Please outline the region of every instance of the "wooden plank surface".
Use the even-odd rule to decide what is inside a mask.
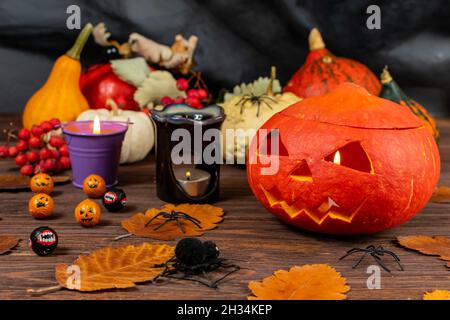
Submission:
[[[450,289],[450,272],[439,259],[403,249],[394,243],[394,239],[401,235],[441,235],[450,236],[450,204],[429,204],[422,212],[404,225],[375,235],[360,237],[337,237],[314,234],[296,230],[282,223],[264,209],[253,196],[246,179],[245,169],[227,166],[222,171],[221,189],[222,199],[216,204],[226,211],[225,221],[216,229],[205,234],[202,238],[215,241],[220,248],[223,256],[234,260],[244,269],[231,277],[216,290],[193,283],[168,280],[155,284],[146,283],[128,290],[110,290],[97,293],[81,293],[64,290],[43,296],[37,299],[245,299],[249,293],[247,286],[248,281],[262,279],[278,269],[286,269],[291,266],[313,263],[327,263],[333,266],[346,277],[351,288],[348,299],[420,299],[424,291],[435,289]],[[74,220],[73,211],[77,203],[85,198],[83,192],[69,185],[57,186],[53,195],[56,203],[56,214],[50,220],[38,221],[30,217],[27,211],[27,204],[31,192],[9,193],[0,193],[0,234],[17,235],[23,239],[20,245],[11,254],[0,256],[0,299],[33,299],[25,293],[27,288],[37,288],[55,285],[54,266],[58,263],[71,263],[78,255],[109,245],[139,244],[147,239],[132,237],[116,242],[111,241],[117,236],[126,233],[120,226],[120,221],[139,211],[152,207],[159,207],[164,203],[155,196],[154,156],[139,163],[120,167],[120,182],[128,196],[128,207],[124,213],[104,213],[101,225],[91,229],[82,228]],[[353,259],[338,261],[339,257],[352,247],[364,247],[370,244],[382,245],[397,253],[401,258],[405,271],[382,272],[381,290],[368,290],[366,268],[374,262],[367,258],[358,269],[351,269]],[[57,231],[60,237],[60,245],[54,256],[38,257],[28,248],[28,236],[33,229],[41,225],[49,225]],[[450,185],[450,121],[442,119],[439,123],[442,138],[440,148],[442,165],[441,184]],[[15,167],[12,160],[0,160],[0,173],[9,172]],[[0,115],[0,128],[4,128],[9,121],[18,120],[18,116]],[[390,268],[395,269],[395,264],[388,262]]]

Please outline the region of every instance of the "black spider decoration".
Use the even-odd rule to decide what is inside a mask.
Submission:
[[[214,242],[210,241],[203,242],[196,238],[185,238],[179,241],[175,249],[175,256],[162,265],[158,265],[155,267],[165,267],[160,277],[163,277],[197,282],[211,288],[217,289],[220,282],[230,275],[240,270],[239,266],[232,264],[228,264],[225,259],[219,257],[220,253],[219,249]],[[229,271],[216,280],[209,279],[207,274],[220,268],[227,269]],[[181,273],[179,277],[174,275]]]
[[[384,264],[381,258],[385,253],[393,257],[395,261],[399,266],[401,271],[405,271],[403,267],[400,263],[400,258],[393,252],[385,249],[381,246],[376,247],[373,245],[368,245],[365,249],[361,248],[354,248],[350,250],[343,256],[338,260],[342,260],[347,257],[355,253],[363,252],[363,255],[361,257],[352,267],[354,269],[362,262],[366,255],[370,254],[374,259],[382,268],[388,272],[391,272],[389,268]]]
[[[145,225],[146,226],[147,226],[154,220],[158,217],[162,217],[166,220],[156,227],[154,229],[155,231],[161,228],[169,222],[172,221],[176,221],[178,227],[184,234],[186,231],[183,225],[180,221],[180,219],[183,219],[192,223],[199,228],[201,228],[201,221],[193,217],[186,213],[176,211],[172,210],[171,212],[163,212],[165,211],[160,212],[150,219]]]
[[[244,94],[240,100],[236,103],[236,106],[240,106],[240,114],[242,114],[244,109],[244,104],[245,106],[246,102],[251,102],[252,104],[257,106],[257,117],[259,117],[260,113],[261,107],[264,103],[269,109],[273,110],[272,105],[271,107],[270,102],[276,103],[277,101],[275,98],[266,94],[260,95],[255,95],[252,93],[249,94]]]

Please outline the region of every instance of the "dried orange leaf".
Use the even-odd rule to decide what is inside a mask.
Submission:
[[[450,291],[446,290],[435,290],[433,291],[424,293],[423,298],[423,300],[450,300]]]
[[[450,238],[442,236],[437,236],[433,237],[418,235],[420,236],[401,236],[397,238],[400,245],[401,245],[409,249],[415,250],[427,255],[439,256],[439,258],[446,261],[450,261]]]
[[[13,248],[17,246],[20,240],[20,238],[13,236],[7,235],[3,235],[5,236],[0,236],[0,255],[4,254],[12,250]]]
[[[250,300],[341,300],[346,299],[346,293],[351,289],[346,284],[346,279],[332,267],[326,264],[312,264],[314,265],[294,266],[289,271],[283,270],[275,271],[274,275],[265,278],[261,281],[253,281],[249,283],[249,287],[254,296],[247,297]]]
[[[84,255],[75,260],[72,265],[60,264],[57,265],[55,275],[58,282],[62,287],[73,290],[84,291],[93,291],[116,288],[126,288],[135,286],[136,283],[150,281],[162,273],[163,268],[154,266],[163,263],[173,257],[174,252],[174,248],[168,245],[144,243],[138,246],[129,245],[120,247],[107,247],[94,251],[88,255]]]
[[[184,204],[178,205],[168,204],[159,209],[153,208],[146,211],[146,214],[138,213],[127,219],[121,222],[122,227],[130,233],[140,237],[147,237],[160,240],[171,240],[182,237],[189,236],[201,236],[204,232],[216,228],[217,224],[223,221],[224,212],[221,208],[206,204]],[[151,223],[147,223],[160,212],[172,212],[172,211],[185,213],[194,218],[200,221],[200,228],[190,221],[183,219],[178,220],[182,226],[185,232],[178,226],[177,221],[171,221],[162,226],[160,225],[167,220],[161,216],[157,217]]]
[[[434,192],[430,200],[431,202],[440,203],[450,203],[450,187],[444,186],[442,187],[438,187]]]

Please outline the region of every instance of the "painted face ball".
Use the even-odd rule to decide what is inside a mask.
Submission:
[[[105,193],[103,196],[102,201],[103,204],[106,209],[111,212],[117,212],[119,211],[126,205],[127,199],[125,192],[121,189],[117,188],[109,188]]]
[[[85,194],[91,198],[98,198],[102,197],[106,190],[106,185],[104,180],[101,176],[93,174],[85,178],[84,182],[83,183],[83,190]]]
[[[45,226],[34,229],[30,235],[30,247],[37,255],[41,256],[45,256],[50,254],[54,252],[58,245],[58,236],[56,232],[52,229],[46,226]]]
[[[372,95],[362,88],[353,84],[344,84],[326,95],[306,99],[285,109],[268,120],[258,131],[250,147],[247,169],[248,180],[253,192],[266,209],[284,221],[300,228],[317,232],[342,235],[375,233],[404,223],[421,210],[430,199],[440,175],[440,159],[436,144],[432,136],[417,117],[406,107]]]
[[[92,227],[98,224],[100,220],[101,214],[101,209],[99,205],[95,201],[87,199],[79,203],[75,209],[75,215],[76,221],[85,227]]]
[[[30,215],[37,219],[43,219],[48,217],[52,215],[53,214],[54,206],[54,202],[52,198],[52,197],[47,194],[43,193],[39,193],[32,196],[32,197],[29,201],[28,206]]]
[[[43,173],[39,173],[35,175],[30,179],[30,187],[33,193],[42,193],[49,194],[53,191],[54,187],[54,184],[53,179],[50,175]]]

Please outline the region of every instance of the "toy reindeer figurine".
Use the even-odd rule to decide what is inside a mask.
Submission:
[[[171,47],[160,44],[137,33],[130,34],[129,39],[127,43],[121,44],[114,40],[110,40],[111,34],[108,32],[104,23],[100,23],[95,26],[93,33],[95,42],[101,46],[105,47],[112,46],[116,47],[120,54],[126,58],[134,53],[143,57],[151,64],[156,64],[164,68],[179,72],[187,75],[193,66],[193,55],[199,39],[195,36],[190,36],[188,40],[179,34],[175,36],[175,40]]]

